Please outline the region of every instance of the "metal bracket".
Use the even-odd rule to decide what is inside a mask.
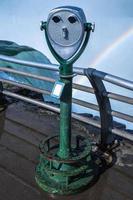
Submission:
[[[94,89],[95,94],[99,107],[100,114],[101,126],[101,138],[100,145],[99,145],[101,149],[106,150],[108,145],[113,143],[114,140],[113,135],[111,131],[113,127],[113,118],[111,114],[111,105],[108,97],[104,94],[107,93],[107,92],[102,80],[96,76],[95,77],[95,72],[96,70],[92,68],[87,68],[89,69],[84,69],[84,73],[88,78],[91,84]]]
[[[60,78],[72,78],[78,75],[75,73],[74,74],[68,75],[61,75],[60,73]]]

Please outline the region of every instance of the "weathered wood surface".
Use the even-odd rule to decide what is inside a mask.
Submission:
[[[59,121],[57,115],[50,113],[52,112],[46,113],[48,112],[41,113],[34,111],[34,107],[28,110],[24,107],[22,103],[16,103],[9,106],[6,112],[6,114],[4,130],[2,130],[2,125],[4,116],[1,112],[0,117],[0,131],[1,135],[0,144],[0,200],[49,200],[53,198],[52,196],[42,192],[38,187],[35,182],[34,178],[35,172],[35,167],[38,160],[39,153],[38,146],[39,142],[47,136],[58,134],[59,128]],[[83,192],[79,194],[71,196],[64,197],[54,196],[54,199],[63,200],[127,200],[131,200],[133,197],[133,154],[132,152],[133,148],[131,144],[125,141],[121,146],[118,152],[118,159],[115,165],[111,168],[107,170],[102,174],[97,182],[94,186]],[[82,128],[82,132],[80,126],[73,125],[74,132],[81,134],[87,135],[86,130]]]

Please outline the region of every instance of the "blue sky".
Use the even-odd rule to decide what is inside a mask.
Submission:
[[[40,31],[39,26],[41,20],[46,20],[49,12],[52,8],[63,5],[72,5],[82,7],[86,15],[88,21],[95,22],[96,26],[95,32],[91,34],[90,42],[89,43],[84,54],[81,57],[77,63],[78,66],[81,65],[88,67],[99,54],[110,45],[125,31],[132,27],[133,27],[133,14],[132,10],[133,6],[133,0],[99,0],[90,0],[92,1],[84,0],[47,0],[25,0],[21,1],[17,0],[4,0],[0,2],[0,25],[1,23],[0,39],[9,40],[16,42],[23,45],[28,45],[33,47],[41,51],[50,58],[51,62],[56,62],[49,51],[45,42],[44,34]],[[129,39],[129,48],[131,51],[131,42]],[[111,72],[111,66],[107,71]],[[127,56],[129,60],[129,56]],[[127,76],[124,77],[127,78]]]
[[[94,62],[97,63],[93,65],[94,61],[96,61],[98,56],[104,52],[113,44],[126,32],[133,29],[133,0],[66,0],[25,0],[1,0],[0,3],[0,39],[13,41],[19,44],[23,45],[27,45],[39,50],[45,54],[51,61],[51,62],[56,63],[56,61],[51,54],[47,46],[43,32],[40,31],[40,20],[47,20],[48,13],[52,9],[59,6],[70,5],[81,7],[84,11],[88,22],[95,22],[96,26],[95,32],[91,34],[90,40],[87,47],[85,51],[78,61],[74,64],[77,66],[84,67],[93,67],[99,70],[111,73],[115,75],[121,76],[127,79],[132,80],[133,74],[133,58],[132,54],[133,50],[133,34],[131,34],[127,37],[110,51],[108,55],[103,58],[100,62]],[[124,106],[122,106],[123,112],[132,113],[133,112],[133,108]],[[124,94],[123,91],[117,88],[117,92]],[[133,95],[130,91],[126,91],[128,95],[133,96]],[[82,84],[86,84],[86,80],[82,80]]]

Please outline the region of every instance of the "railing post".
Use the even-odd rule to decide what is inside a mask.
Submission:
[[[106,149],[109,144],[112,144],[113,140],[114,142],[113,136],[111,131],[113,127],[113,118],[111,114],[111,105],[109,99],[106,94],[107,92],[102,80],[96,76],[95,75],[94,73],[96,70],[92,68],[87,68],[89,69],[84,69],[84,72],[86,76],[87,76],[94,90],[96,98],[98,103],[100,115],[101,125],[101,131],[100,129],[101,135],[100,148],[104,150],[105,149]]]
[[[7,107],[6,103],[5,94],[4,96],[2,92],[3,90],[3,85],[1,81],[0,84],[0,113],[2,111]]]
[[[0,81],[0,139],[3,132],[4,125],[5,119],[5,110],[7,106],[6,105],[5,97],[2,93],[3,87],[2,83]]]

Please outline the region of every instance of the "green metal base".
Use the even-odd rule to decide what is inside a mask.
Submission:
[[[56,194],[65,195],[71,194],[79,192],[84,188],[92,181],[94,177],[93,168],[93,163],[91,157],[91,147],[89,142],[82,138],[82,145],[79,145],[80,143],[81,136],[77,136],[79,137],[76,137],[77,145],[72,147],[72,150],[70,158],[65,160],[59,158],[57,154],[59,145],[57,144],[52,145],[50,144],[51,140],[55,139],[55,137],[47,139],[47,140],[42,143],[40,148],[41,150],[40,161],[36,168],[36,174],[35,178],[37,183],[43,190],[47,192]]]
[[[52,177],[48,177],[48,176],[43,174],[43,177],[42,174],[36,174],[35,180],[42,190],[47,192],[50,193],[62,195],[67,195],[77,193],[84,189],[93,179],[94,178],[92,170],[88,170],[84,175],[85,176],[80,177],[76,180],[72,180],[72,182],[70,184],[66,185],[58,182],[58,183],[55,181],[50,178]],[[89,176],[87,175],[88,173],[89,175]]]

